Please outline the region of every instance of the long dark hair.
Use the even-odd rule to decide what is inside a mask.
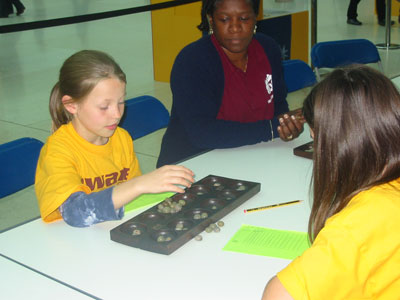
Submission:
[[[203,32],[208,32],[210,28],[209,29],[209,25],[208,16],[213,16],[213,14],[218,4],[224,1],[225,0],[203,0],[202,2],[201,17],[201,22],[198,26],[198,29]],[[259,0],[243,0],[249,3],[252,7],[255,14],[256,15],[258,15],[259,5]]]
[[[114,77],[126,83],[126,76],[120,67],[111,56],[103,52],[94,50],[82,50],[69,57],[63,64],[60,70],[58,82],[54,86],[51,92],[49,104],[49,108],[52,121],[52,132],[56,131],[61,125],[66,124],[72,120],[72,115],[66,110],[61,98],[65,95],[72,97],[71,102],[80,102],[86,97],[101,80]]]
[[[356,65],[349,68],[334,70],[323,81],[316,85],[305,100],[303,107],[304,116],[314,133],[313,200],[313,204],[308,229],[310,240],[313,241],[325,224],[326,219],[342,210],[356,194],[377,185],[389,182],[400,177],[400,95],[397,89],[389,79],[379,72],[369,67]]]

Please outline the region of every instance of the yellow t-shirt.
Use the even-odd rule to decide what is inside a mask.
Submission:
[[[327,299],[331,300],[340,299],[400,299],[400,178],[390,183],[381,185],[362,192],[355,196],[344,209],[327,220],[325,226],[318,235],[312,246],[277,275],[280,281],[289,293],[295,300],[306,299]]]
[[[141,175],[139,164],[133,148],[133,141],[128,132],[118,127],[106,145],[94,145],[82,138],[75,130],[71,122],[60,127],[55,133],[50,136],[41,151],[37,167],[35,179],[35,190],[38,201],[42,219],[47,223],[62,218],[58,210],[59,206],[72,194],[79,191],[89,193],[102,190],[137,176]]]

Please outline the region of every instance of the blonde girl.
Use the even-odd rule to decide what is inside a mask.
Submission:
[[[126,131],[118,126],[124,111],[126,76],[116,62],[107,54],[99,51],[85,50],[74,54],[66,60],[61,68],[58,81],[52,90],[49,104],[53,132],[42,149],[38,163],[35,181],[35,189],[42,219],[46,222],[54,221],[62,218],[67,223],[73,226],[82,227],[109,220],[121,219],[124,213],[124,205],[145,193],[174,192],[183,192],[182,187],[189,187],[194,180],[192,171],[182,166],[167,166],[141,176],[139,164],[134,151],[132,139]]]

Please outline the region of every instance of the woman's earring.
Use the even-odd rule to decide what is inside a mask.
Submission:
[[[256,24],[253,31],[254,34],[256,34],[257,26]]]
[[[211,18],[208,18],[209,31],[209,35],[212,35],[213,33]]]

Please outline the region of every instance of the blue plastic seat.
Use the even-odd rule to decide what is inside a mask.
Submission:
[[[38,158],[43,144],[41,141],[33,138],[22,138],[6,143],[0,145],[0,198],[4,197],[34,184],[35,175]]]
[[[321,42],[315,44],[311,50],[311,58],[318,81],[320,78],[319,69],[324,68],[333,68],[346,66],[352,64],[364,64],[377,63],[380,71],[383,72],[383,69],[379,53],[375,45],[367,39],[351,39],[349,40],[344,40]]]
[[[303,61],[295,59],[291,60],[286,60],[282,62],[283,67],[284,71],[284,78],[287,88],[287,92],[292,92],[306,87],[313,86],[317,82],[316,77],[310,66]]]
[[[126,100],[125,105],[125,113],[119,125],[120,126],[129,132],[133,139],[136,139],[151,133],[159,129],[167,127],[170,118],[168,110],[165,107],[159,100],[154,97],[146,95]]]

